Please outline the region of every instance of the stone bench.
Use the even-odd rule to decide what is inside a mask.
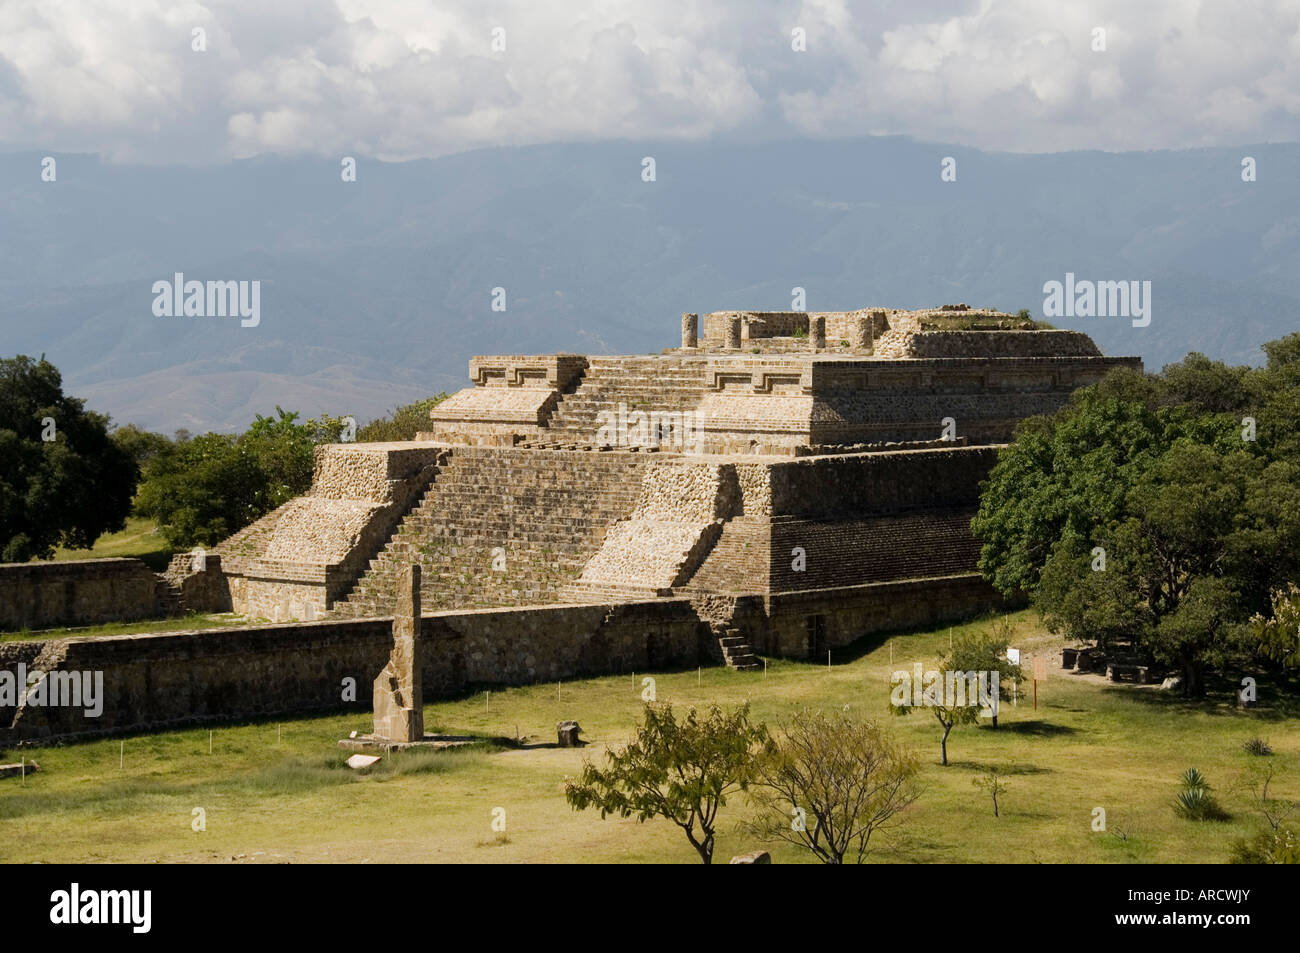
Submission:
[[[1107,664],[1107,677],[1114,682],[1130,681],[1139,684],[1149,684],[1149,666],[1140,664],[1129,664],[1112,662]]]

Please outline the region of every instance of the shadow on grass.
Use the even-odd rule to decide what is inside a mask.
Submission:
[[[1040,720],[1007,722],[994,729],[990,726],[981,726],[982,730],[998,732],[1004,731],[1018,735],[1025,735],[1035,737],[1057,737],[1073,735],[1078,733],[1078,729],[1073,727]]]
[[[832,666],[855,662],[884,646],[892,639],[911,634],[933,634],[937,627],[947,626],[953,628],[983,625],[991,626],[994,621],[1025,607],[1016,605],[1000,611],[980,610],[957,619],[923,623],[882,632],[865,634],[847,645],[831,649]],[[797,661],[819,662],[825,664],[826,658],[802,659]]]
[[[1274,674],[1249,674],[1255,679],[1258,702],[1254,708],[1239,708],[1237,695],[1244,675],[1217,675],[1206,677],[1206,695],[1196,698],[1186,698],[1176,691],[1163,691],[1121,683],[1106,686],[1102,690],[1103,696],[1118,697],[1153,708],[1173,712],[1196,712],[1209,715],[1248,715],[1252,718],[1267,721],[1283,721],[1300,717],[1300,678],[1281,676]]]

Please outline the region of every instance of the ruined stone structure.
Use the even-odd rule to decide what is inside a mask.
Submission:
[[[284,624],[280,643],[256,628],[237,638],[270,655],[259,671],[309,672],[325,706],[340,673],[320,669],[374,663],[390,619],[409,566],[418,566],[426,642],[420,668],[427,697],[484,684],[714,662],[753,668],[758,654],[817,658],[868,633],[939,622],[995,606],[999,598],[975,571],[978,546],[969,529],[980,486],[1019,419],[1059,408],[1072,392],[1120,366],[1142,368],[1138,358],[1104,358],[1086,334],[1040,328],[1011,315],[950,305],[931,311],[731,312],[681,315],[681,345],[657,356],[499,355],[470,360],[471,385],[433,408],[428,429],[412,442],[334,445],[318,448],[312,489],[219,545],[200,572],[178,561],[168,579],[190,608],[236,611]],[[50,658],[172,654],[191,670],[188,685],[213,677],[223,688],[199,704],[203,717],[257,710],[237,704],[241,676],[217,663],[226,633],[185,635],[194,647],[167,649],[155,642],[40,650]],[[299,689],[280,698],[277,709],[318,704]],[[284,653],[319,644],[321,656],[311,661],[277,655]],[[445,634],[469,624],[474,639]]]
[[[627,603],[684,595],[693,599],[721,642],[715,658],[750,657],[753,650],[805,656],[861,633],[862,621],[847,610],[863,587],[972,578],[978,548],[968,529],[981,482],[1020,418],[1057,409],[1072,391],[1118,366],[1141,367],[1137,358],[1105,358],[1084,333],[1043,329],[1009,314],[950,306],[916,313],[875,307],[851,312],[727,312],[681,315],[681,346],[650,357],[586,357],[572,354],[479,356],[470,360],[471,384],[431,410],[429,429],[411,443],[335,445],[319,449],[312,490],[219,546],[219,571],[234,610],[272,619],[389,615],[405,565],[421,566],[425,607],[450,609],[548,604]],[[817,592],[821,609],[781,612]],[[761,600],[761,609],[737,614],[746,596]]]

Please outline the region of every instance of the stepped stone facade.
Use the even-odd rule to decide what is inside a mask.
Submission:
[[[312,490],[219,546],[217,570],[233,609],[275,620],[390,616],[407,566],[420,566],[424,606],[440,610],[553,604],[625,603],[683,596],[733,598],[732,612],[700,619],[712,635],[800,655],[849,640],[862,620],[840,625],[835,599],[854,588],[933,579],[940,589],[974,573],[978,547],[968,530],[981,483],[1019,419],[1061,407],[1071,392],[1119,366],[1142,367],[1137,358],[1108,358],[1082,333],[1041,328],[1016,316],[959,305],[924,311],[872,308],[848,312],[727,312],[681,315],[681,345],[656,356],[502,355],[472,358],[469,386],[432,409],[429,428],[413,442],[320,447]],[[824,609],[798,620],[810,633],[803,649],[775,635],[772,598],[817,592]],[[766,600],[764,611],[737,617],[740,596]]]
[[[1058,409],[1075,389],[1140,359],[1103,357],[1088,336],[962,305],[924,311],[870,308],[847,312],[728,312],[681,315],[681,345],[655,356],[505,355],[472,358],[471,385],[433,408],[428,429],[412,441],[318,447],[312,489],[219,545],[201,568],[180,556],[167,575],[166,593],[190,609],[233,610],[287,625],[249,629],[237,642],[256,647],[260,668],[240,673],[221,663],[223,634],[187,634],[189,649],[158,635],[107,648],[41,649],[56,668],[65,654],[109,659],[152,693],[159,658],[189,667],[191,694],[210,677],[221,691],[202,695],[198,718],[266,710],[239,706],[239,692],[256,692],[257,672],[307,672],[324,687],[337,674],[329,665],[363,666],[384,657],[382,633],[399,604],[424,606],[423,684],[434,697],[470,686],[710,662],[754,669],[761,654],[819,659],[864,635],[953,619],[998,605],[998,597],[975,570],[979,545],[968,530],[983,480],[1020,419]],[[173,723],[187,715],[161,699],[167,710],[149,715],[150,702],[115,725]],[[275,689],[274,710],[329,704],[322,695]],[[293,656],[320,644],[320,665]],[[75,726],[44,724],[42,732],[77,733]],[[367,686],[380,672],[354,671]],[[401,589],[414,576],[419,594]]]

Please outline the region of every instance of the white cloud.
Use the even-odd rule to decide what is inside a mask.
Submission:
[[[307,152],[403,158],[443,154],[481,146],[614,137],[679,138],[802,134],[828,137],[891,133],[1019,152],[1071,148],[1137,149],[1300,139],[1300,0],[1268,0],[1243,6],[1227,0],[1105,0],[1062,5],[1054,0],[940,0],[867,6],[835,0],[806,0],[800,6],[769,0],[703,5],[691,0],[535,0],[407,2],[400,0],[237,0],[209,5],[144,0],[5,0],[0,10],[0,146],[95,152],[142,161],[210,161],[265,152]],[[796,26],[807,32],[807,52],[792,51],[789,32]],[[191,51],[191,29],[207,29],[208,52]],[[1106,28],[1107,51],[1091,50],[1092,29]],[[490,49],[494,26],[506,30],[506,51]]]

